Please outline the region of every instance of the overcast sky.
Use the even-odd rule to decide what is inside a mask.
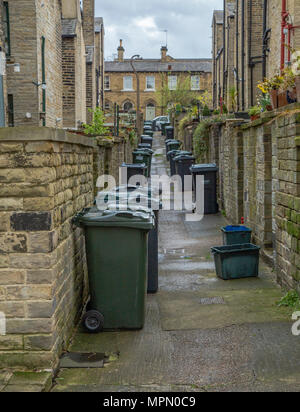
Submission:
[[[111,59],[113,54],[117,52],[119,40],[123,39],[126,59],[135,54],[139,54],[145,58],[158,58],[160,54],[160,47],[166,43],[166,34],[161,30],[168,30],[168,54],[175,58],[200,58],[211,57],[211,26],[213,9],[223,9],[223,0],[96,0],[96,16],[104,18],[106,36],[105,45],[105,57]]]

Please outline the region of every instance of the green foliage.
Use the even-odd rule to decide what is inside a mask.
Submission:
[[[250,108],[248,112],[249,115],[251,116],[255,116],[261,114],[261,107],[257,106],[254,106]]]
[[[102,110],[98,107],[95,110],[89,109],[90,112],[93,113],[93,119],[91,124],[85,124],[83,125],[84,129],[84,133],[87,135],[94,136],[102,136],[107,135],[109,129],[104,126],[105,120],[105,116]]]
[[[300,309],[300,301],[299,294],[294,290],[290,291],[276,304],[280,307],[288,307],[296,310]]]
[[[182,78],[178,77],[177,86],[176,90],[170,90],[168,86],[168,77],[167,79],[163,73],[161,76],[161,89],[156,92],[156,97],[159,104],[162,107],[167,111],[168,108],[173,107],[176,112],[182,112],[182,109],[185,108],[191,107],[198,97],[198,93],[194,92],[190,90],[190,77]]]
[[[237,104],[237,100],[238,94],[236,88],[234,86],[229,89],[229,91],[230,107],[232,111],[236,111],[235,110]]]
[[[211,113],[207,105],[205,105],[203,109],[202,114],[203,116],[207,117],[211,116]]]
[[[213,111],[213,115],[219,115],[220,114],[220,110],[218,109],[217,109]]]
[[[223,108],[223,114],[228,114],[228,109],[226,105],[224,103]]]
[[[135,131],[136,130],[130,130],[128,136],[129,141],[131,145],[132,146],[136,146],[138,139],[137,135]]]
[[[211,124],[209,121],[205,120],[201,122],[200,122],[194,132],[193,139],[194,154],[195,154],[197,161],[202,161],[203,157],[206,153],[208,148],[207,143],[208,145],[209,132],[209,128]]]

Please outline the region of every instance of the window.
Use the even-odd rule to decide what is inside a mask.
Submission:
[[[176,90],[177,88],[177,76],[169,76],[168,79],[168,86],[169,90]]]
[[[107,111],[109,111],[111,107],[111,104],[109,100],[105,100],[105,104],[104,109]]]
[[[146,90],[155,90],[155,77],[153,76],[147,76],[146,79]]]
[[[192,76],[191,77],[191,90],[200,90],[200,76],[196,75]]]
[[[124,103],[123,108],[124,112],[128,113],[130,111],[133,109],[133,104],[129,101],[128,101]]]
[[[123,79],[123,89],[126,90],[133,90],[133,83],[132,76],[125,76]]]
[[[109,76],[105,76],[104,81],[104,89],[106,90],[110,90],[110,78]]]
[[[5,52],[7,57],[11,56],[11,52],[10,35],[10,31],[9,12],[9,6],[7,1],[6,1],[4,2],[3,3],[3,25],[5,41]]]

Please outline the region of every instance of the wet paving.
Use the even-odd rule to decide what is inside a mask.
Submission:
[[[213,259],[211,255],[211,247],[222,244],[220,227],[227,223],[222,215],[207,216],[200,222],[186,222],[184,211],[161,211],[160,215],[159,252],[159,293],[147,297],[146,323],[142,331],[111,332],[94,335],[85,334],[80,327],[69,350],[75,353],[105,353],[109,361],[101,368],[60,369],[53,391],[62,392],[84,391],[89,392],[129,392],[140,391],[155,392],[250,391],[300,391],[300,352],[299,337],[294,337],[291,332],[291,314],[289,310],[277,307],[276,303],[283,294],[274,282],[271,269],[261,262],[259,278],[225,281],[217,278]],[[154,141],[153,174],[165,174],[168,170],[162,137],[157,134]]]

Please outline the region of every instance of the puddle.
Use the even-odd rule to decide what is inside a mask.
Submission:
[[[184,275],[179,275],[160,277],[159,286],[160,290],[169,291],[198,291],[207,283],[218,281],[218,280],[214,274],[214,278],[207,277],[196,274],[188,274]]]
[[[177,260],[171,262],[165,263],[161,263],[160,267],[162,270],[169,271],[186,271],[205,270],[214,270],[215,266],[214,262],[201,262],[197,261],[197,262],[189,260]]]

